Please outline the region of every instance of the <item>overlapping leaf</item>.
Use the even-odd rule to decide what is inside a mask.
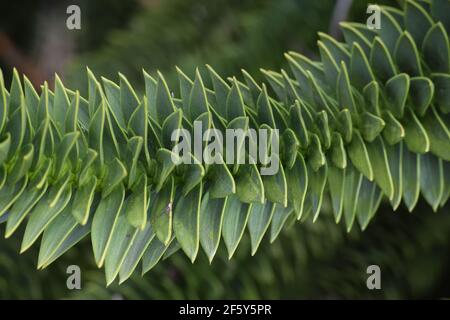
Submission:
[[[88,69],[88,99],[66,88],[57,76],[53,93],[45,83],[39,96],[27,78],[22,82],[16,70],[8,91],[0,73],[0,213],[8,237],[24,223],[25,227],[22,250],[28,249],[43,234],[38,266],[45,267],[90,233],[96,264],[105,266],[108,285],[117,277],[124,282],[142,260],[144,274],[163,257],[169,256],[180,248],[194,262],[201,247],[211,262],[222,239],[231,258],[248,228],[254,254],[268,229],[273,242],[289,217],[317,220],[328,200],[337,222],[343,221],[349,231],[357,222],[363,230],[374,216],[381,201],[389,201],[395,210],[402,202],[412,211],[421,197],[435,210],[447,202],[450,195],[450,52],[448,20],[438,8],[450,8],[450,0],[431,0],[431,6],[422,6],[415,0],[407,0],[403,12],[382,8],[382,29],[369,31],[363,24],[343,23],[344,44],[320,33],[320,61],[315,61],[294,52],[285,54],[292,72],[261,70],[268,83],[258,84],[247,72],[243,72],[244,83],[235,77],[225,80],[207,65],[213,87],[207,88],[199,70],[192,80],[178,68],[180,96],[175,96],[160,72],[154,77],[144,71],[145,96],[139,97],[124,75],[119,74],[119,84],[104,78],[100,82]],[[206,165],[198,157],[196,142],[174,132],[180,128],[192,133],[198,121],[205,129],[237,129],[247,132],[251,129],[265,129],[280,140],[280,153],[271,159],[279,162],[278,171],[269,177],[261,174],[267,163],[228,163],[241,155],[248,160],[245,139],[237,140],[232,151],[214,154],[219,163]],[[173,146],[183,139],[195,149],[182,156],[173,151]],[[179,163],[186,155],[192,164]],[[219,146],[229,146],[229,141],[220,141]],[[261,157],[268,160],[268,150]]]

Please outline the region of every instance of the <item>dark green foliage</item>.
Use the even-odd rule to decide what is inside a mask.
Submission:
[[[40,95],[15,71],[9,92],[0,81],[1,98],[0,115],[2,182],[0,192],[1,213],[9,237],[28,216],[22,247],[26,251],[43,234],[39,267],[46,267],[90,232],[96,265],[105,266],[108,285],[119,275],[121,282],[129,277],[139,261],[143,259],[144,271],[151,269],[165,253],[180,247],[193,262],[196,258],[201,244],[211,261],[222,233],[229,257],[233,256],[247,226],[250,232],[253,254],[267,230],[271,230],[273,240],[287,219],[317,220],[329,195],[336,223],[343,218],[347,231],[351,230],[356,221],[364,230],[385,198],[396,209],[402,199],[411,212],[415,207],[420,194],[434,210],[445,205],[450,195],[450,123],[448,101],[450,53],[446,18],[437,17],[434,10],[427,12],[416,1],[407,1],[403,12],[399,11],[378,33],[357,24],[343,23],[345,42],[339,43],[322,34],[319,44],[321,61],[315,61],[292,51],[285,56],[292,73],[261,70],[267,84],[261,84],[245,71],[242,82],[236,78],[225,79],[209,67],[210,81],[206,82],[198,71],[192,80],[179,70],[179,90],[169,87],[162,72],[153,77],[144,72],[145,96],[138,95],[123,74],[117,84],[105,78],[99,79],[88,70],[89,91],[85,98],[63,86],[56,76],[54,93],[43,85]],[[262,128],[279,129],[285,152],[281,159],[281,171],[275,182],[262,178],[254,165],[205,166],[194,159],[194,165],[175,165],[172,160],[170,134],[176,127],[190,129],[197,118],[212,128]],[[216,214],[215,227],[211,228],[209,219],[203,219],[210,209]],[[445,4],[449,0],[434,0],[431,7]],[[383,17],[391,17],[391,9],[383,8]],[[218,201],[214,209],[209,206],[209,201]],[[433,53],[432,47],[442,48]]]

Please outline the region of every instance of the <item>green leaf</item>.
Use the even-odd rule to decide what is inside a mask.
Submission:
[[[91,70],[87,67],[88,83],[88,110],[89,118],[91,118],[99,106],[101,102],[102,96],[102,90],[100,84],[95,77],[95,76]]]
[[[140,228],[142,231],[145,227],[147,219],[148,192],[147,181],[147,177],[144,173],[140,178],[137,184],[133,189],[131,195],[127,199],[125,210],[126,217],[129,224],[135,228]]]
[[[103,184],[102,198],[106,198],[110,194],[118,187],[127,176],[127,172],[125,167],[119,159],[114,158],[107,168],[107,173],[104,179]]]
[[[231,259],[242,237],[253,204],[242,203],[236,195],[229,196],[224,210],[223,217],[223,221],[222,234],[228,253],[228,258]]]
[[[311,103],[313,99],[312,98],[312,94],[310,90],[309,89],[309,81],[308,76],[306,72],[296,60],[293,56],[289,54],[285,54],[286,59],[287,59],[290,66],[291,70],[299,85],[301,93],[302,93],[306,102]],[[320,72],[322,73],[322,69]]]
[[[79,185],[83,185],[88,182],[92,175],[94,175],[93,170],[94,172],[93,166],[94,162],[97,158],[98,154],[97,152],[91,149],[88,149],[85,156],[82,161],[81,164],[81,170],[79,174],[79,178],[78,181]]]
[[[51,258],[66,239],[78,224],[74,217],[71,214],[70,206],[66,206],[64,210],[52,221],[44,231],[39,251],[38,264],[38,269],[39,269],[46,265]]]
[[[396,72],[395,66],[393,62],[392,58],[387,47],[383,41],[378,37],[376,37],[371,50],[370,61],[374,73],[377,78],[383,83],[384,83],[389,79],[395,76]]]
[[[274,117],[271,104],[270,103],[269,98],[265,84],[263,84],[262,87],[262,91],[259,96],[257,100],[258,115],[259,125],[266,124],[271,128],[275,128],[276,126]]]
[[[405,147],[403,147],[403,167],[402,171],[403,183],[403,199],[405,204],[410,212],[414,209],[418,201],[420,189],[421,169],[421,159],[420,154],[417,154],[410,151]]]
[[[60,78],[55,73],[55,93],[54,97],[52,113],[52,117],[56,124],[59,129],[59,132],[62,133],[66,132],[65,126],[65,122],[66,116],[70,106],[70,102],[66,92],[66,90],[62,83]]]
[[[325,161],[325,165],[321,167],[318,171],[308,170],[309,177],[308,178],[309,183],[308,184],[308,193],[310,201],[311,201],[313,217],[313,222],[316,221],[319,215],[322,205],[323,196],[328,174],[328,166]]]
[[[432,101],[434,94],[434,86],[433,82],[429,79],[424,77],[416,77],[411,79],[409,96],[415,112],[420,116],[423,116],[427,111]]]
[[[442,160],[428,153],[420,155],[420,187],[422,194],[434,211],[438,211],[437,210],[440,204],[441,197],[443,196],[444,188],[444,178],[443,165]]]
[[[356,114],[358,112],[352,92],[352,88],[350,84],[350,81],[346,66],[342,61],[341,67],[337,81],[337,98],[341,109],[348,108],[352,114]]]
[[[265,77],[268,83],[269,83],[276,95],[278,100],[286,102],[287,96],[285,91],[285,87],[286,83],[284,81],[282,74],[267,70],[261,69],[260,70],[261,72]]]
[[[198,187],[197,187],[185,197],[181,196],[176,205],[174,210],[173,227],[175,236],[182,249],[192,262],[194,262],[198,252],[199,247],[200,227],[199,223],[202,188],[201,182]]]
[[[227,97],[226,104],[226,117],[228,121],[230,121],[239,117],[244,117],[245,115],[245,109],[244,102],[242,96],[242,94],[237,83],[237,80],[234,78],[232,87]]]
[[[103,142],[104,136],[103,136],[105,124],[105,106],[103,100],[101,104],[97,110],[92,117],[90,122],[88,134],[88,141],[89,147],[93,150],[97,152],[100,166],[102,166],[104,162]]]
[[[344,208],[344,218],[346,226],[347,232],[351,231],[356,215],[356,211],[358,203],[359,195],[363,178],[363,175],[359,173],[353,166],[349,165],[346,169],[345,185],[344,187],[346,191],[344,197],[343,210]]]
[[[78,91],[76,91],[75,95],[72,100],[67,112],[65,120],[65,131],[68,132],[74,132],[78,129],[78,125],[80,104],[80,96]],[[80,120],[80,126],[82,125]]]
[[[389,169],[392,176],[392,180],[394,189],[394,193],[391,202],[392,207],[395,211],[398,207],[402,199],[403,187],[403,179],[402,177],[403,171],[402,167],[403,163],[403,142],[393,146],[386,145],[386,152],[389,164]]]
[[[257,203],[253,204],[249,215],[248,222],[248,228],[250,236],[251,244],[251,252],[252,256],[255,254],[263,237],[267,230],[275,210],[276,204],[267,202],[263,204]]]
[[[324,153],[322,150],[321,143],[319,137],[315,134],[311,134],[311,143],[308,149],[309,163],[310,164],[312,169],[315,171],[319,170],[322,166],[324,166],[326,161]]]
[[[374,182],[371,182],[365,178],[363,179],[359,193],[359,198],[357,203],[356,216],[357,220],[360,225],[362,230],[365,230],[367,226],[380,204],[382,197],[381,192]]]
[[[230,88],[228,84],[215,72],[211,66],[206,65],[210,75],[213,85],[217,104],[218,105],[214,106],[216,111],[218,112],[221,117],[226,118],[227,116],[227,105],[228,97],[230,90]]]
[[[386,149],[386,146],[383,141],[384,140],[379,137],[372,142],[367,144],[367,148],[371,163],[373,167],[373,171],[377,174],[374,175],[374,180],[388,199],[391,200],[393,199],[395,192],[393,178],[393,174],[390,170],[388,156]]]
[[[9,98],[9,105],[8,109],[9,115],[13,114],[14,112],[18,110],[23,103],[24,101],[24,96],[21,82],[19,74],[16,68],[14,68],[13,71],[12,79]]]
[[[39,114],[39,105],[40,99],[31,82],[25,75],[24,78],[24,86],[25,102],[27,106],[28,112],[28,116],[30,119],[31,127],[35,130],[37,129],[40,123],[38,118]],[[4,107],[3,111],[0,105],[0,119],[6,116],[7,108],[6,110],[6,96],[4,91],[0,95],[2,101],[0,102]],[[0,90],[4,90],[4,83],[0,72]],[[0,120],[0,132],[3,127],[5,118],[4,120]]]
[[[125,194],[125,190],[122,184],[119,184],[114,190],[101,200],[94,214],[92,224],[92,235],[91,237],[94,255],[97,266],[100,267],[103,265],[105,258],[111,242],[113,231],[117,224],[118,217],[124,201]]]
[[[431,77],[435,87],[435,94],[434,101],[437,106],[442,113],[446,114],[450,114],[450,75],[446,74],[433,74]]]
[[[0,71],[0,133],[3,132],[3,129],[6,123],[8,115],[8,104],[6,90],[5,88],[3,74],[1,70]]]
[[[431,13],[434,20],[442,22],[448,34],[449,32],[450,34],[450,19],[448,15],[448,13],[450,9],[450,4],[445,0],[435,0],[431,2]]]
[[[300,219],[302,215],[305,198],[308,187],[308,172],[303,156],[299,154],[292,168],[287,168],[285,173],[287,185],[288,199],[289,204],[293,207],[294,212],[296,213],[297,219]]]
[[[122,283],[131,276],[131,275],[136,268],[144,253],[152,240],[154,239],[155,235],[152,228],[150,223],[147,223],[143,230],[139,230],[134,239],[129,249],[121,266],[119,274],[119,284]]]
[[[160,242],[157,238],[153,238],[147,248],[142,258],[142,275],[143,275],[154,267],[159,261],[162,257],[164,253],[167,249],[170,243],[167,246]]]
[[[399,24],[388,10],[384,7],[382,7],[381,14],[381,20],[384,26],[378,30],[378,32],[382,40],[386,45],[391,55],[393,55],[395,51],[395,47],[398,39],[402,33],[402,29]]]
[[[0,168],[0,190],[2,189],[6,182],[7,178],[7,169],[5,165],[1,165]]]
[[[331,148],[330,152],[331,156],[331,161],[337,168],[344,169],[347,165],[347,155],[345,151],[344,143],[342,137],[339,133],[333,131]]]
[[[156,93],[155,108],[156,106],[156,117],[158,124],[162,125],[168,116],[173,113],[176,109],[168,87],[166,82],[162,74],[158,71],[158,79]]]
[[[106,252],[105,261],[105,267],[106,285],[109,286],[117,276],[128,252],[137,234],[138,230],[128,223],[124,208],[128,207],[130,199],[129,197],[125,202],[117,220],[117,222],[112,232],[110,245]]]
[[[182,102],[182,107],[186,112],[186,114],[188,114],[189,106],[189,102],[190,96],[194,82],[178,67],[176,65],[176,70],[178,74],[178,78],[180,86],[180,95]]]
[[[405,130],[401,123],[394,117],[390,111],[386,111],[384,114],[385,127],[382,133],[383,137],[389,145],[393,145],[399,143],[405,136]]]
[[[54,164],[55,164],[54,169],[57,178],[60,178],[65,175],[68,170],[70,169],[70,165],[67,160],[69,155],[76,143],[80,135],[80,132],[72,132],[64,135],[57,149]]]
[[[172,236],[172,218],[173,214],[172,210],[175,193],[175,188],[174,179],[170,178],[165,184],[159,192],[152,192],[150,199],[149,211],[150,221],[153,229],[158,239],[167,246]]]
[[[353,127],[351,115],[349,110],[348,109],[344,109],[339,112],[338,119],[338,130],[341,134],[345,142],[349,144],[352,139],[353,133]]]
[[[141,103],[137,107],[134,112],[131,116],[128,124],[129,132],[135,136],[129,139],[135,138],[136,136],[142,139],[143,148],[145,157],[147,164],[150,162],[150,157],[148,149],[148,108],[147,103],[144,98]]]
[[[340,26],[343,32],[344,37],[348,47],[351,47],[356,44],[360,47],[362,52],[368,53],[370,49],[370,43],[369,41],[361,31],[356,28],[355,27],[354,23],[344,22],[340,22]]]
[[[293,212],[293,211],[292,207],[284,207],[280,205],[276,205],[273,215],[271,223],[270,238],[270,242],[273,243],[280,233],[284,225]]]
[[[376,137],[378,137],[383,130],[385,126],[385,123],[383,119],[377,116],[376,116],[369,112],[364,112],[364,113],[361,118],[362,124],[361,130],[363,138],[368,142],[372,142]]]
[[[264,195],[265,195],[263,182],[257,168],[254,164],[242,165],[236,180],[236,194],[240,200],[245,203],[250,203],[257,202],[264,203]]]
[[[450,50],[449,39],[445,29],[442,23],[438,22],[428,31],[425,37],[422,47],[422,51],[425,62],[429,68],[431,72],[442,73],[450,73]]]
[[[386,90],[387,104],[389,109],[396,118],[403,118],[405,111],[405,107],[408,96],[410,85],[410,79],[408,75],[404,73],[397,75],[389,80],[386,84]]]
[[[33,158],[33,163],[32,165],[33,169],[40,167],[47,157],[46,158],[46,153],[50,154],[53,153],[52,146],[51,146],[49,151],[47,145],[50,141],[51,144],[51,137],[48,136],[49,130],[49,123],[48,119],[42,120],[42,122],[34,136],[32,142],[35,148],[35,155]]]
[[[19,181],[13,183],[9,181],[9,177],[8,176],[4,186],[0,190],[0,216],[4,215],[7,210],[12,206],[24,191],[27,185],[28,179],[27,175]]]
[[[419,120],[416,116],[413,111],[409,110],[406,114],[404,121],[402,123],[404,127],[405,131],[405,141],[407,146],[410,151],[418,153],[427,153],[430,149],[430,140],[427,133],[425,129]]]
[[[107,100],[107,105],[112,113],[114,119],[117,124],[122,130],[126,129],[127,122],[124,115],[122,108],[120,104],[120,87],[113,82],[107,79],[102,77],[103,85],[105,90],[106,98],[101,100]]]
[[[9,238],[17,229],[27,215],[46,193],[48,184],[46,182],[42,187],[38,188],[35,182],[31,182],[29,187],[19,196],[10,210],[6,226],[5,234],[5,238]]]
[[[299,101],[296,101],[294,105],[290,107],[289,117],[291,121],[290,126],[293,130],[297,137],[301,148],[307,148],[309,144],[309,135],[302,115],[301,110],[302,107]]]
[[[421,118],[423,126],[429,138],[430,144],[430,150],[433,154],[446,161],[450,161],[450,133],[449,129],[446,125],[441,117],[438,113],[433,106],[432,106],[425,116]]]
[[[26,116],[25,105],[21,104],[10,116],[9,120],[6,127],[6,131],[11,134],[10,140],[10,144],[7,159],[11,160],[21,148],[24,141],[25,134],[27,129],[26,128],[27,123],[26,122]],[[9,139],[7,136],[6,141]],[[6,143],[9,144],[9,142]]]
[[[189,102],[189,113],[190,119],[195,119],[202,114],[208,111],[208,101],[204,85],[199,71],[197,68],[196,72],[195,79],[190,95]]]
[[[8,133],[6,133],[6,137],[0,143],[0,165],[4,163],[6,160],[8,156],[11,144],[11,135],[8,131]]]
[[[77,190],[75,191],[74,200],[72,204],[71,212],[78,223],[85,225],[88,221],[91,208],[94,198],[95,190],[97,186],[97,179],[95,176],[91,176],[88,181],[84,184],[79,186]]]
[[[261,93],[262,89],[253,78],[246,70],[242,69],[241,70],[241,71],[245,79],[247,85],[251,94],[253,102],[253,105],[257,105],[257,101]]]
[[[345,192],[345,169],[338,168],[331,164],[328,168],[328,174],[327,178],[328,186],[330,194],[332,206],[334,217],[337,224],[340,220],[342,215],[343,209],[343,203]]]
[[[221,198],[215,199],[210,197],[210,192],[207,192],[202,199],[200,214],[200,243],[210,262],[211,263],[217,251],[220,241],[220,237],[222,228],[225,209],[227,204],[228,198]]]
[[[17,182],[27,174],[31,167],[33,160],[34,152],[34,148],[32,144],[28,144],[23,147],[15,161],[14,166],[9,170],[11,170],[8,177],[8,181],[12,184]]]
[[[227,166],[223,162],[221,163],[211,165],[209,173],[210,188],[210,195],[211,199],[224,198],[236,192],[236,185],[234,179]]]
[[[322,110],[326,111],[329,117],[330,116],[333,120],[335,116],[334,114],[339,111],[334,102],[332,104],[328,97],[310,72],[307,72],[310,84],[310,89],[313,94],[313,103],[318,111],[322,111]],[[292,104],[292,102],[288,101],[287,104],[288,105]],[[300,99],[297,96],[296,99]],[[283,129],[285,128],[280,128]]]
[[[390,201],[393,209],[396,210],[401,202],[403,191],[403,177],[402,173],[403,169],[402,167],[403,163],[403,143],[399,143],[399,144],[392,146],[387,145],[386,148],[387,157],[389,165],[389,169],[392,177],[393,187],[394,191],[392,199]]]
[[[181,129],[182,120],[183,114],[181,109],[178,109],[168,116],[164,121],[162,128],[162,133],[161,140],[164,147],[171,150],[173,146],[177,144],[179,140],[180,134],[177,130]],[[173,135],[176,134],[176,136]]]
[[[367,110],[377,116],[381,116],[380,103],[380,86],[377,81],[373,81],[363,88],[363,93],[367,108]]]
[[[352,83],[356,88],[361,89],[369,83],[375,79],[369,64],[367,57],[362,48],[358,43],[354,43],[352,47],[351,56],[350,75],[350,79]]]
[[[128,172],[128,181],[127,185],[130,189],[137,181],[140,169],[138,166],[141,162],[138,162],[141,152],[143,144],[143,140],[142,137],[134,136],[127,141],[126,152],[126,158],[125,162],[128,166],[127,170]]]
[[[157,153],[156,158],[158,162],[159,167],[158,172],[156,191],[159,192],[163,186],[165,182],[169,176],[175,168],[180,159],[177,155],[169,150],[165,149],[159,149]]]
[[[292,167],[296,159],[297,153],[300,147],[300,144],[293,130],[288,127],[283,133],[281,137],[281,148],[282,152],[281,156],[282,163],[287,167]],[[279,139],[277,131],[271,129],[269,130],[268,144],[269,148],[273,140],[278,141]],[[269,165],[270,161],[268,150],[266,150],[266,154],[263,156],[260,155],[260,163],[264,165]],[[278,159],[278,154],[272,154],[272,158],[277,157]],[[261,152],[263,148],[259,148],[259,152]],[[279,159],[276,160],[272,159],[272,161],[279,161]],[[261,135],[258,139],[262,139]]]
[[[184,169],[183,180],[182,194],[185,196],[198,185],[202,181],[205,174],[205,171],[200,161],[191,154],[189,154],[191,158],[191,163],[182,165]]]
[[[165,251],[162,257],[162,259],[163,261],[167,259],[180,250],[181,248],[180,244],[174,239],[169,245]]]
[[[394,55],[396,63],[398,67],[399,71],[407,74],[411,76],[422,76],[423,74],[422,68],[420,62],[419,53],[416,45],[412,37],[408,32],[404,32],[400,37],[397,42]]]
[[[83,226],[77,225],[67,237],[64,241],[57,249],[55,252],[47,261],[42,267],[42,269],[47,267],[61,256],[85,237],[90,231],[90,225],[87,225]]]
[[[406,1],[405,14],[404,12],[406,30],[411,34],[415,42],[420,46],[421,46],[426,33],[431,27],[433,23],[432,19],[424,9],[420,5],[414,1],[409,0]]]
[[[29,214],[30,218],[28,222],[25,230],[21,247],[21,252],[26,251],[37,239],[40,235],[57,216],[69,203],[72,193],[72,188],[67,185],[67,178],[66,180],[51,187],[51,189],[47,194],[45,198],[41,199]]]
[[[321,40],[323,46],[327,48],[336,63],[340,65],[341,61],[348,65],[349,64],[350,56],[345,46],[336,40],[331,36],[321,32],[318,33],[318,34]]]
[[[156,99],[157,85],[157,81],[146,72],[143,70],[144,79],[145,85],[145,93],[149,114],[149,116],[152,120],[157,121]]]
[[[372,167],[366,146],[362,138],[360,133],[355,129],[351,143],[348,146],[348,154],[351,161],[355,167],[357,169],[365,176],[371,181],[373,180],[374,176]]]
[[[323,146],[324,150],[328,150],[331,144],[331,136],[329,123],[327,114],[323,109],[322,111],[318,112],[316,120],[318,129],[318,134],[320,138],[321,144]],[[287,132],[290,132],[291,129],[287,129]],[[285,135],[286,131],[283,133],[283,137]]]
[[[263,182],[264,190],[266,196],[268,200],[272,202],[277,203],[285,207],[287,206],[288,202],[287,180],[286,179],[285,172],[282,165],[280,164],[279,169],[275,174],[271,175],[262,175],[261,177]],[[272,161],[280,161],[277,159],[272,159]]]
[[[324,74],[323,69],[321,65],[313,61],[307,57],[298,53],[290,51],[287,57],[291,57],[291,61],[294,61],[300,68],[306,76],[306,72],[310,72],[315,80],[318,82],[319,86],[324,87],[326,86],[326,83]],[[298,80],[301,88],[304,85],[303,80],[299,79]],[[307,85],[304,87],[305,91],[308,87]],[[308,82],[307,78],[305,82]]]
[[[119,73],[120,85],[120,106],[122,110],[124,118],[125,123],[129,122],[132,115],[139,106],[140,102],[135,92],[129,82],[123,74]]]
[[[321,60],[324,70],[325,76],[328,82],[331,86],[331,89],[335,89],[339,72],[338,62],[334,59],[331,53],[323,43],[322,41],[318,41],[317,43],[318,45],[321,58]],[[345,64],[343,61],[341,63]]]

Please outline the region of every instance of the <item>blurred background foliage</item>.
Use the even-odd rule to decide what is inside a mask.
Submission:
[[[19,239],[3,240],[3,228],[0,224],[0,298],[29,298],[172,299],[343,298],[433,298],[448,297],[450,293],[449,269],[450,265],[450,223],[449,206],[434,214],[427,205],[421,205],[411,215],[403,208],[394,214],[387,205],[380,209],[372,224],[364,232],[354,229],[349,234],[330,217],[302,224],[291,224],[272,245],[267,238],[254,257],[250,256],[249,241],[244,241],[230,262],[222,251],[211,266],[203,255],[192,265],[185,256],[175,252],[143,277],[137,274],[122,285],[115,284],[106,289],[103,272],[96,269],[91,258],[89,241],[85,241],[45,270],[36,271],[37,251],[32,251],[19,256]],[[121,1],[117,0],[39,1],[3,1],[0,5],[0,66],[8,83],[13,66],[26,73],[37,87],[45,80],[52,84],[53,74],[58,72],[67,86],[86,92],[86,65],[97,74],[117,80],[117,72],[123,73],[139,91],[142,87],[142,68],[151,73],[161,70],[169,82],[174,82],[176,64],[191,77],[198,66],[203,73],[206,62],[224,76],[239,75],[242,68],[250,72],[255,79],[262,80],[259,68],[278,69],[285,67],[283,53],[289,50],[299,51],[313,58],[317,55],[316,43],[318,30],[340,37],[336,22],[343,20],[365,21],[368,1],[334,0],[145,0]],[[66,267],[72,264],[80,265],[82,272],[82,291],[69,291],[66,286]],[[76,3],[81,7],[81,30],[71,31],[65,28],[67,5]],[[366,267],[373,264],[379,265],[382,272],[382,290],[368,290],[366,286]],[[393,0],[378,0],[377,4],[393,4]]]

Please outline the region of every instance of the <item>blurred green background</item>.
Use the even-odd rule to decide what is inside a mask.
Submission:
[[[20,239],[3,240],[3,228],[0,224],[0,299],[46,298],[53,299],[76,298],[105,299],[195,299],[360,298],[374,299],[387,298],[444,298],[450,296],[450,218],[448,206],[435,214],[424,203],[410,215],[403,206],[395,214],[386,206],[382,206],[372,223],[363,233],[355,228],[349,234],[327,214],[315,223],[291,224],[272,245],[267,237],[255,257],[250,256],[249,242],[246,238],[230,262],[222,251],[211,266],[203,255],[192,265],[184,255],[175,252],[142,278],[138,273],[119,287],[117,283],[106,289],[103,271],[95,268],[89,241],[84,241],[44,271],[36,271],[37,250],[19,256]],[[130,0],[40,1],[3,1],[0,5],[0,65],[7,84],[10,80],[13,66],[26,73],[37,87],[44,81],[53,82],[53,74],[57,72],[68,87],[86,92],[86,65],[97,74],[117,81],[119,72],[123,73],[138,90],[142,89],[142,68],[152,74],[160,69],[171,84],[176,81],[175,66],[179,66],[191,77],[198,66],[203,73],[205,63],[212,65],[223,76],[239,75],[243,67],[257,80],[263,80],[259,68],[278,70],[285,67],[283,52],[294,50],[314,58],[317,54],[317,32],[322,31],[341,37],[336,23],[341,20],[365,21],[368,1],[328,0]],[[66,286],[66,267],[72,264],[80,265],[82,272],[82,290],[69,291]],[[368,290],[366,286],[366,268],[373,264],[380,265],[382,276],[382,290]],[[77,3],[81,9],[81,30],[67,30],[66,25],[66,7]],[[397,1],[385,0],[374,3],[395,5]]]

